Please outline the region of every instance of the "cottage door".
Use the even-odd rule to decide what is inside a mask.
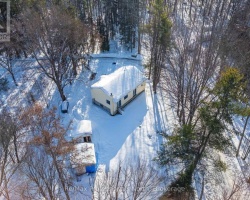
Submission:
[[[121,101],[120,99],[117,103],[117,107],[120,108],[121,106]]]
[[[133,92],[133,96],[136,96],[136,89],[134,89]]]

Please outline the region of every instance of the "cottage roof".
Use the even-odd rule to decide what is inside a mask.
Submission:
[[[94,145],[93,143],[79,143],[74,146],[75,148],[74,153],[73,151],[70,155],[70,161],[72,165],[72,168],[75,168],[81,166],[89,166],[95,164],[96,164],[96,159]]]
[[[77,126],[75,126],[73,130],[71,132],[70,137],[75,138],[77,138],[83,136],[88,136],[92,135],[92,128],[91,121],[89,120],[82,120],[78,122],[77,121]]]
[[[82,134],[92,134],[92,130],[91,121],[89,120],[81,120],[78,124],[77,129],[77,133]]]
[[[145,81],[145,76],[144,78],[143,74],[137,67],[133,66],[123,66],[112,73],[108,75],[103,75],[100,80],[91,86],[91,88],[99,88],[103,90],[107,95],[112,95],[115,102],[118,102],[120,99]]]

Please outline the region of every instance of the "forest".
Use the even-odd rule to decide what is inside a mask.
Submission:
[[[145,76],[152,91],[152,97],[169,109],[164,111],[165,116],[172,112],[175,119],[170,122],[171,129],[164,127],[159,131],[156,127],[157,137],[161,137],[161,144],[150,161],[157,167],[153,167],[142,160],[123,167],[122,163],[101,180],[96,177],[87,179],[92,188],[89,196],[83,193],[81,199],[162,199],[181,200],[204,199],[225,200],[248,199],[250,192],[249,156],[250,148],[249,122],[250,110],[250,0],[38,0],[10,0],[9,4],[10,30],[10,41],[0,41],[0,199],[15,200],[26,199],[73,199],[73,193],[67,188],[74,187],[75,183],[68,169],[66,161],[76,142],[67,140],[67,134],[71,131],[73,122],[69,120],[65,122],[51,101],[49,86],[53,87],[58,94],[56,101],[65,101],[70,98],[69,88],[80,83],[87,87],[98,72],[90,66],[92,55],[113,53],[117,54],[126,53],[133,59],[141,57]],[[7,17],[4,1],[0,1],[0,22]],[[152,185],[164,185],[165,190],[158,192],[156,196],[150,196],[153,190]],[[240,170],[231,177],[227,171],[237,166]],[[23,87],[24,83],[33,88],[35,92],[29,92]],[[7,99],[10,92],[23,94]],[[136,190],[139,188],[152,188],[145,190]],[[213,197],[208,191],[213,191]],[[160,176],[156,171],[161,171]],[[101,188],[106,188],[104,193]]]

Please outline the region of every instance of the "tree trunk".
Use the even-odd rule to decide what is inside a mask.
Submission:
[[[20,163],[20,160],[18,154],[17,141],[17,137],[15,132],[14,135],[14,142],[13,140],[15,152],[16,158],[18,163]]]
[[[73,67],[72,69],[74,78],[77,76],[77,63],[75,59],[73,58],[71,58]]]
[[[149,71],[148,80],[150,80],[152,71],[152,57],[149,65]]]
[[[14,75],[13,72],[10,72],[12,78],[16,86],[18,86],[18,84]]]
[[[115,200],[118,200],[119,198],[119,192],[120,194],[119,190],[120,192],[119,187],[120,175],[121,171],[121,167],[120,166],[118,172],[117,177],[115,189]]]
[[[205,140],[201,145],[198,152],[199,152],[195,157],[193,161],[185,171],[184,173],[184,177],[185,179],[181,181],[184,181],[184,184],[185,186],[188,185],[190,186],[192,182],[192,177],[195,170],[197,166],[197,165],[201,159],[204,152],[207,146],[207,144],[209,140],[211,133],[210,131],[207,136],[204,138]],[[182,183],[183,185],[183,182]]]
[[[236,158],[239,154],[239,152],[241,145],[242,141],[244,137],[245,132],[247,124],[248,124],[248,121],[250,116],[247,116],[244,126],[241,138],[239,144],[236,154]]]
[[[64,95],[64,91],[62,85],[61,84],[57,82],[56,84],[61,98],[63,102],[64,101],[66,100],[66,96]]]
[[[6,148],[4,151],[4,156],[3,163],[1,167],[0,183],[0,187],[2,185],[4,177],[4,172],[5,174],[4,170],[5,172],[6,162],[7,164],[8,151]]]
[[[201,200],[203,199],[204,189],[205,182],[204,178],[205,179],[203,174],[202,185],[202,186],[200,195],[199,200]]]
[[[156,94],[157,86],[156,80],[153,80],[153,90],[154,94]]]
[[[62,178],[62,174],[59,166],[58,165],[57,160],[53,152],[51,152],[51,157],[52,155],[53,162],[56,168],[61,184],[63,188],[64,194],[65,192],[66,198],[68,200],[70,200],[70,197],[66,187],[66,185],[64,181],[65,181],[63,177]]]
[[[173,12],[174,14],[177,10],[178,2],[178,0],[175,0]]]
[[[7,180],[6,173],[4,173],[4,180],[5,178],[4,185],[5,183],[4,188],[5,194],[4,195],[7,200],[11,200],[9,193]]]

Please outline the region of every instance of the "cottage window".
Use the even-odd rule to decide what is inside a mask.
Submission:
[[[106,100],[106,103],[110,105],[110,101],[108,100]]]
[[[125,97],[124,95],[124,100],[128,98],[128,95],[126,95]]]

